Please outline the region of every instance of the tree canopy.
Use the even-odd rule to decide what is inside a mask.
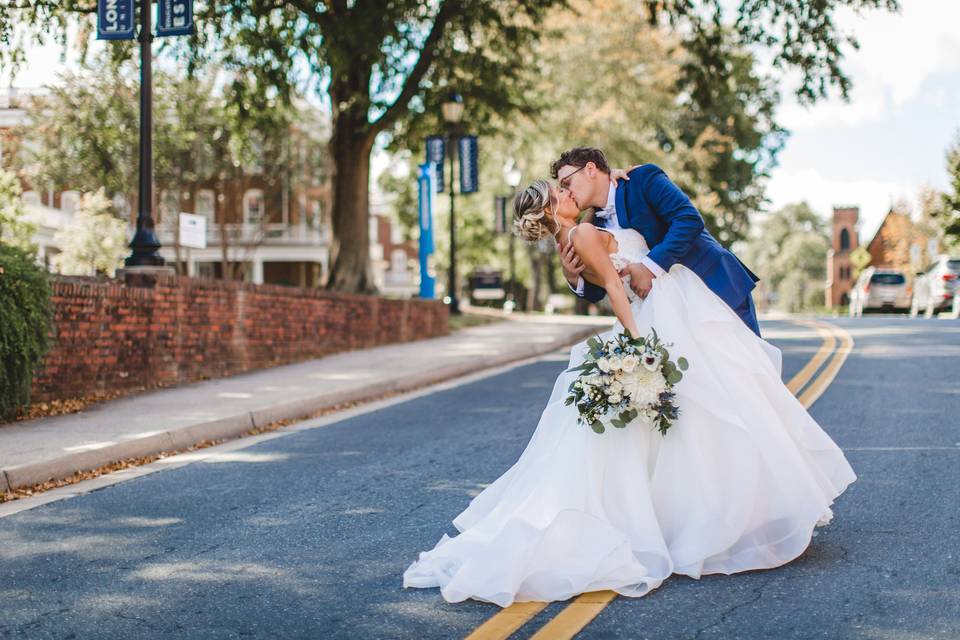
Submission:
[[[262,112],[266,101],[288,102],[298,88],[316,90],[327,98],[332,120],[331,155],[334,167],[332,217],[334,238],[330,288],[358,291],[372,290],[369,268],[369,158],[378,134],[399,134],[421,126],[436,127],[439,101],[453,89],[469,104],[466,117],[475,129],[516,114],[533,115],[551,80],[571,71],[584,50],[569,46],[562,64],[544,74],[533,51],[547,37],[561,48],[578,30],[549,32],[544,23],[551,9],[573,5],[583,10],[576,28],[596,26],[591,4],[558,0],[471,0],[394,0],[385,4],[361,0],[224,0],[197,4],[195,36],[166,42],[162,45],[191,72],[215,61],[235,74],[239,118]],[[750,73],[753,55],[764,54],[773,69],[800,72],[795,94],[810,103],[834,89],[846,97],[851,82],[842,67],[844,49],[857,43],[833,22],[838,8],[896,10],[897,0],[741,0],[728,12],[724,0],[647,0],[641,3],[618,3],[624,24],[636,24],[638,19],[678,40],[689,57],[677,81],[687,99],[676,107],[688,111],[650,147],[666,154],[680,144],[714,154],[710,170],[693,172],[698,182],[687,184],[716,200],[710,219],[717,233],[732,240],[743,234],[743,213],[763,198],[752,179],[768,165],[777,132],[768,115],[778,97],[768,82]],[[79,22],[90,31],[96,4],[93,0],[34,1],[8,4],[0,8],[0,66],[21,63],[25,42],[50,35],[63,39],[68,25]],[[131,55],[129,42],[111,48],[118,57]],[[595,78],[615,68],[619,61],[613,56]],[[627,41],[618,53],[629,58],[634,41]],[[570,117],[589,121],[592,113],[572,111]],[[731,107],[751,116],[745,119],[729,116]]]

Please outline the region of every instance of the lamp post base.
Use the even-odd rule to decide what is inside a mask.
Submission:
[[[128,266],[117,270],[115,275],[117,279],[122,280],[126,286],[153,288],[159,278],[169,277],[173,277],[177,274],[175,268],[171,266],[156,266],[146,265],[144,266]]]

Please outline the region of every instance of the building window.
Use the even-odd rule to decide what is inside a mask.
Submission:
[[[245,192],[243,199],[243,207],[244,221],[249,224],[258,224],[264,219],[264,196],[262,190],[256,189],[252,189]]]
[[[160,195],[160,214],[158,217],[158,222],[165,222],[171,227],[176,224],[179,211],[179,197],[176,191],[170,190],[161,190]]]
[[[29,190],[31,191],[24,191],[22,195],[22,200],[25,205],[30,206],[37,206],[41,205],[41,199],[39,194],[35,191]]]
[[[197,191],[195,202],[195,214],[204,216],[208,222],[213,222],[215,215],[215,194],[213,190],[205,189]]]
[[[121,218],[125,220],[130,220],[130,208],[129,203],[122,193],[119,192],[113,195],[112,201],[114,209]]]
[[[394,249],[391,253],[391,271],[396,274],[406,274],[407,270],[407,255],[405,250],[401,249]]]
[[[840,235],[840,251],[848,251],[850,248],[850,233],[846,228],[842,228]]]
[[[73,213],[76,209],[79,203],[80,196],[78,192],[70,190],[62,192],[61,197],[61,210],[62,210],[68,213]]]

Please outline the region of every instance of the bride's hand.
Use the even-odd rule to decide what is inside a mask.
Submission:
[[[616,185],[617,181],[621,179],[629,181],[628,173],[633,170],[643,165],[637,164],[625,170],[621,169],[611,169],[610,176],[611,183]]]

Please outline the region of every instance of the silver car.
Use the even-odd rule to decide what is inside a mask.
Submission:
[[[910,305],[911,298],[906,278],[903,272],[895,269],[878,268],[870,266],[866,268],[859,276],[850,293],[849,317],[861,317],[865,311],[874,310],[906,310]]]
[[[916,273],[910,310],[910,316],[915,317],[921,313],[927,318],[931,318],[936,312],[952,309],[955,294],[958,287],[958,276],[960,276],[960,258],[946,255],[942,255],[925,270],[927,271]]]

